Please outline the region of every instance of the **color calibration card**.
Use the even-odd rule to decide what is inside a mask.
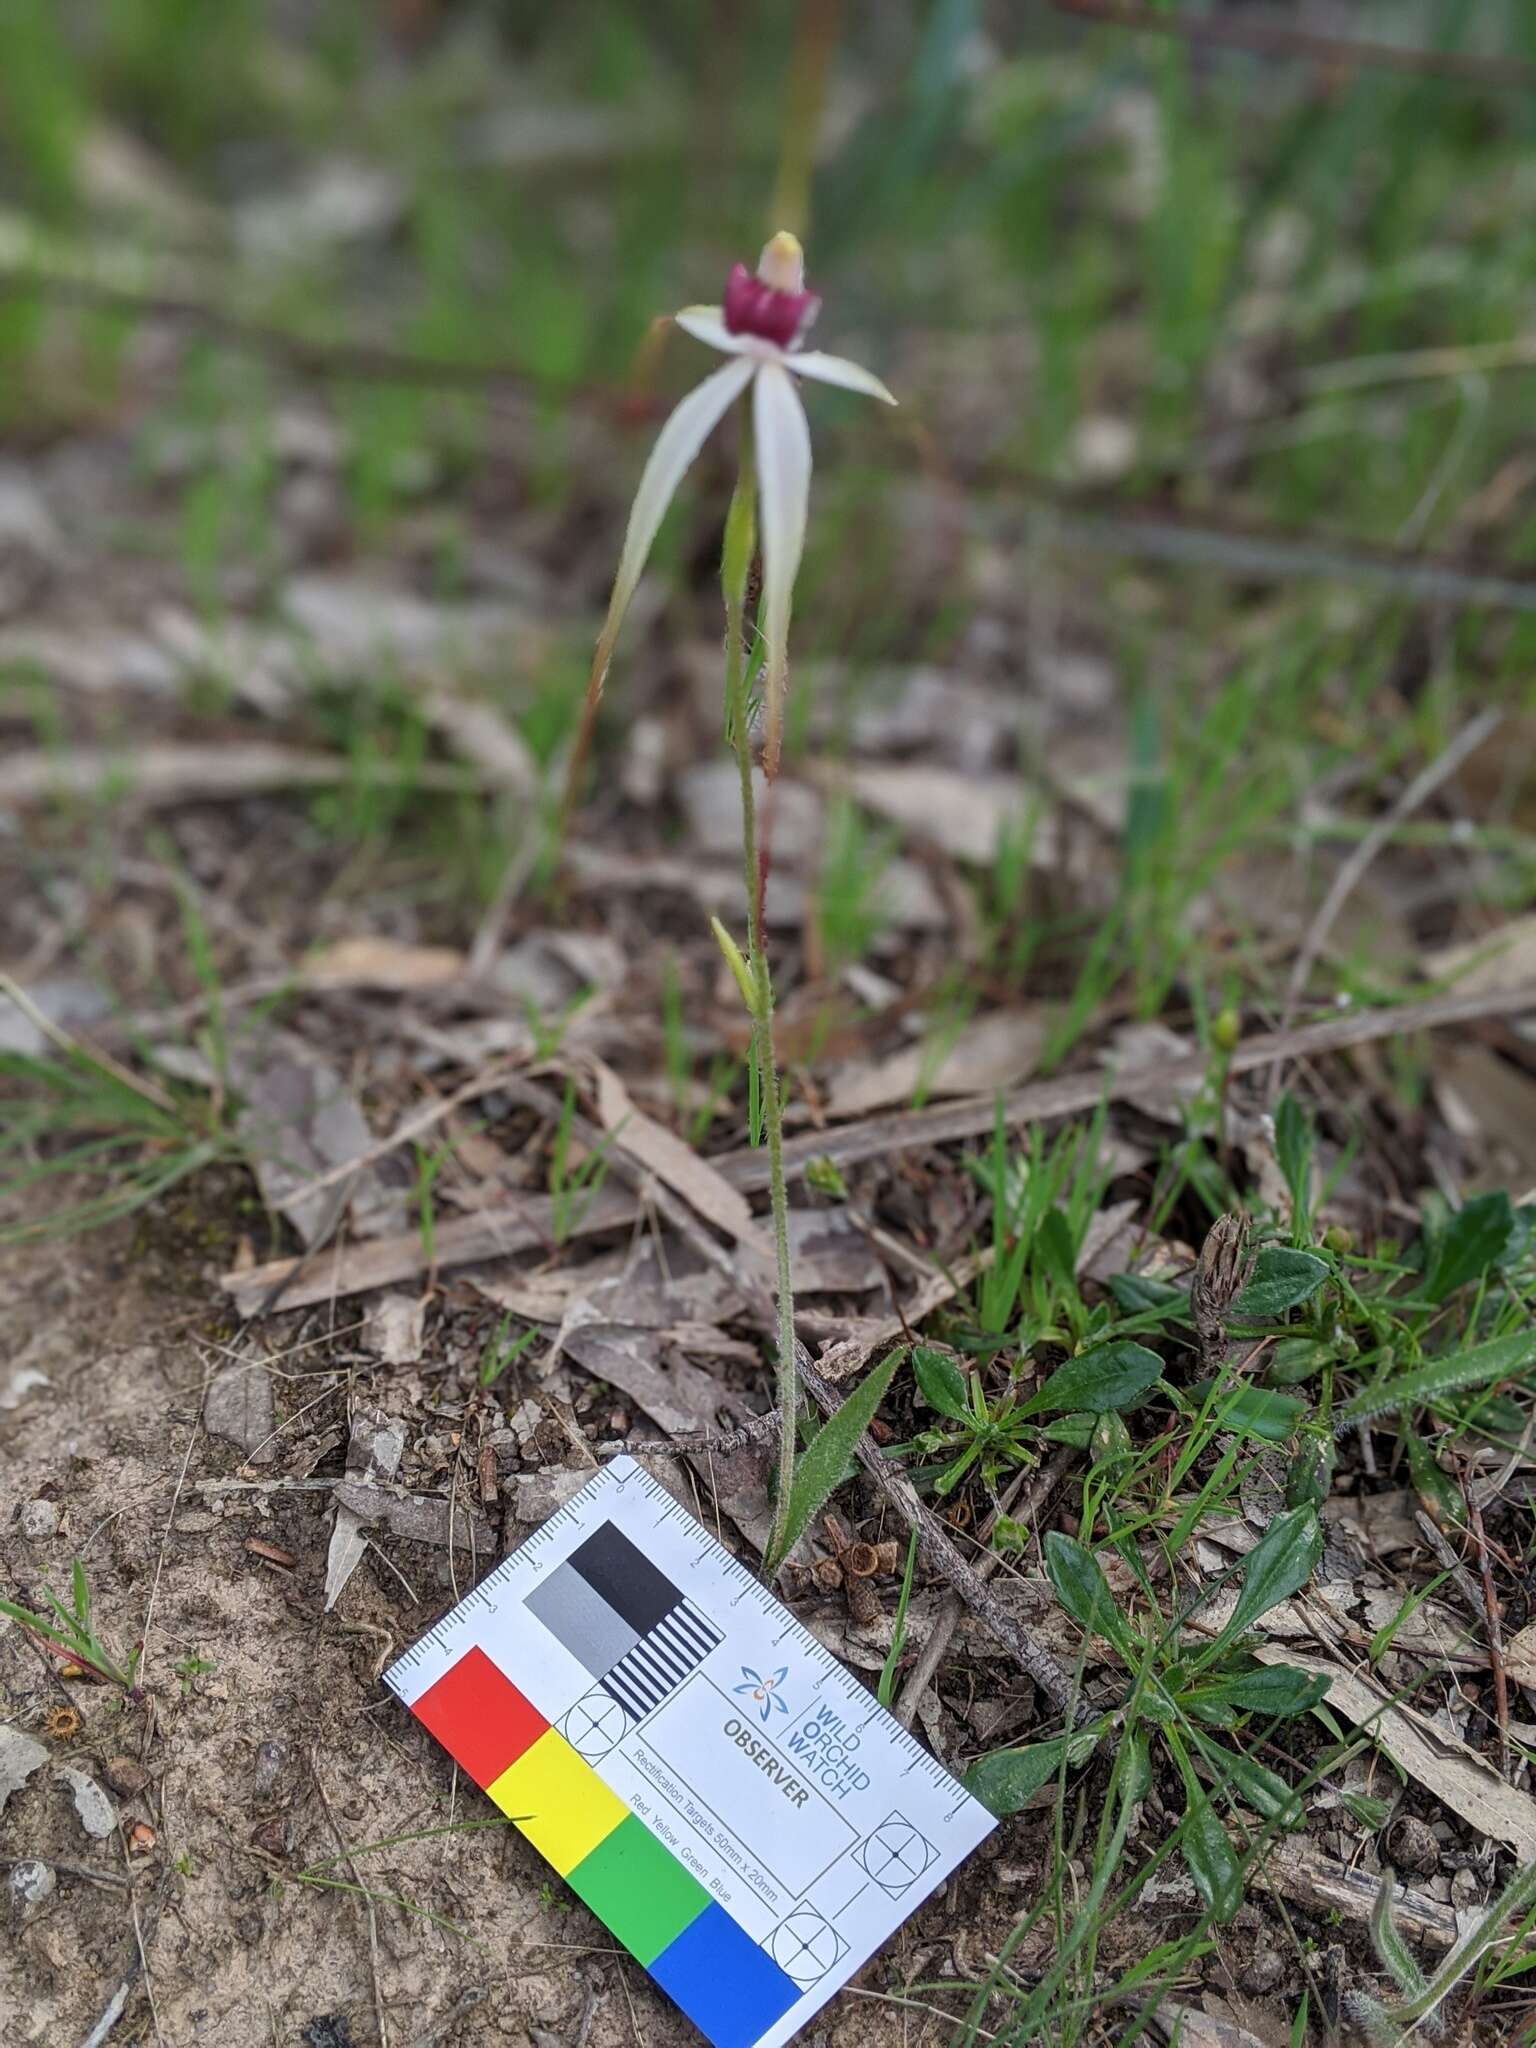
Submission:
[[[617,1458],[384,1675],[389,1686],[717,2048],[775,2048],[793,2035],[989,1832],[995,1823],[738,1561],[632,1459]]]

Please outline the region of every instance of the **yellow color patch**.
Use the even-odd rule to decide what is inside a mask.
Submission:
[[[556,1730],[549,1729],[487,1788],[488,1795],[563,1878],[627,1817],[629,1810]]]

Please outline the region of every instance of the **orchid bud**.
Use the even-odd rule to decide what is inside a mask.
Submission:
[[[756,1020],[760,1009],[758,994],[748,965],[739,948],[718,917],[711,917],[711,927],[722,955],[736,982],[750,1015]]]
[[[763,246],[756,277],[776,291],[797,294],[804,291],[804,254],[802,245],[794,234],[780,230]]]

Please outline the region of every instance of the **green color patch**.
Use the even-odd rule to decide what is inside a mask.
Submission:
[[[567,1875],[567,1883],[642,1965],[648,1966],[710,1903],[706,1892],[640,1820],[630,1815]]]

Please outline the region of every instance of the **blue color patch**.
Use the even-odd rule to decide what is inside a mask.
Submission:
[[[718,1903],[712,1902],[649,1966],[650,1975],[716,2048],[748,2048],[804,1995],[803,1990],[750,1938]]]

